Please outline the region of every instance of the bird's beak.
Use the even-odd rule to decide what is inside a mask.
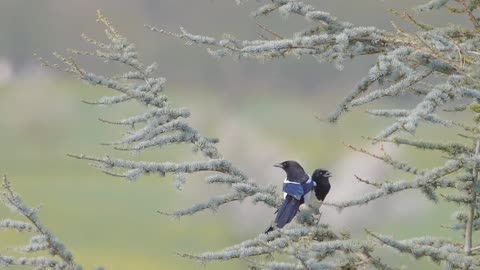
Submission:
[[[326,177],[331,177],[332,176],[330,172],[327,172],[323,175]]]
[[[284,167],[282,163],[278,163],[273,165],[274,167],[283,168]]]

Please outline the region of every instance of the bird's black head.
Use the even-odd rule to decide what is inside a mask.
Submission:
[[[322,169],[316,169],[312,175],[312,179],[327,179],[327,181],[330,176],[331,178],[331,174],[328,170]]]
[[[330,190],[331,186],[329,181],[329,177],[331,177],[331,173],[327,170],[319,168],[314,171],[312,175],[312,181],[314,181],[316,185],[315,188],[315,194],[318,200],[323,201],[324,201],[326,197]]]
[[[298,162],[290,160],[273,165],[276,167],[281,168],[286,172],[287,176],[287,180],[294,182],[298,182],[300,183],[308,180],[308,176],[305,172],[303,168]]]

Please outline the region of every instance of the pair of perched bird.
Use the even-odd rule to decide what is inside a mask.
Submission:
[[[289,160],[273,165],[284,170],[286,174],[286,178],[283,183],[284,201],[278,210],[273,225],[267,229],[265,233],[272,231],[276,228],[282,228],[292,220],[299,210],[300,205],[304,203],[309,203],[312,198],[313,200],[313,193],[317,199],[323,202],[330,189],[329,177],[331,177],[329,170],[319,169],[315,170],[311,177],[307,174],[303,168],[298,162]]]

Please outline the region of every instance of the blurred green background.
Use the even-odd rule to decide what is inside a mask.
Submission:
[[[203,184],[201,177],[191,177],[183,191],[176,191],[171,178],[144,177],[134,184],[107,176],[83,162],[66,157],[67,153],[103,154],[160,161],[194,159],[188,149],[177,147],[150,150],[138,157],[112,151],[99,143],[117,139],[126,131],[100,123],[96,118],[117,119],[139,111],[136,106],[94,107],[81,103],[109,93],[105,89],[93,88],[62,74],[40,67],[32,53],[49,58],[50,53],[68,48],[87,48],[80,37],[82,32],[99,39],[103,38],[101,26],[95,23],[95,10],[101,8],[124,35],[137,44],[145,62],[158,61],[160,74],[168,79],[166,92],[175,104],[189,107],[193,114],[192,123],[204,133],[221,139],[220,151],[259,183],[281,185],[284,173],[272,167],[274,163],[288,159],[298,159],[310,171],[320,166],[333,171],[333,190],[327,199],[334,201],[359,196],[370,189],[355,182],[353,174],[376,179],[401,179],[406,175],[398,174],[379,162],[347,150],[342,143],[353,144],[379,152],[380,146],[371,145],[360,136],[373,136],[388,124],[388,120],[373,119],[363,114],[364,108],[346,116],[339,124],[332,126],[316,119],[335,109],[336,105],[366,72],[375,59],[366,57],[347,64],[341,72],[328,65],[321,65],[309,58],[291,59],[261,63],[251,61],[215,60],[203,48],[183,46],[183,42],[154,34],[143,28],[144,22],[174,31],[181,25],[191,32],[219,36],[223,33],[233,34],[239,38],[257,38],[258,27],[248,15],[259,4],[251,0],[237,7],[234,1],[141,0],[129,1],[2,0],[0,6],[0,172],[5,173],[30,205],[41,205],[40,215],[43,222],[59,236],[86,269],[102,266],[112,269],[197,269],[203,265],[176,256],[175,252],[199,252],[220,249],[252,237],[263,231],[273,216],[273,210],[247,202],[228,206],[215,213],[207,212],[177,220],[157,214],[156,210],[171,210],[188,206],[225,190]],[[450,215],[455,206],[443,204],[434,205],[415,192],[407,192],[387,200],[380,200],[363,207],[348,209],[340,213],[325,207],[323,221],[340,230],[351,230],[356,237],[364,237],[363,227],[400,238],[427,234],[456,238],[461,237],[439,226],[451,222]],[[389,21],[395,19],[387,10],[391,8],[408,9],[423,1],[336,0],[322,1],[310,1],[316,7],[354,23],[391,29]],[[431,167],[441,163],[442,159],[385,145],[385,149],[395,157],[414,162],[421,167]],[[302,19],[291,17],[286,19],[276,15],[262,20],[263,24],[286,35],[307,25]],[[380,255],[390,261],[411,269],[436,269],[440,267],[422,261],[418,263],[385,249]],[[22,245],[27,239],[24,235],[8,232],[0,232],[0,254],[12,254],[8,247]],[[461,23],[466,20],[440,12],[424,16],[428,22],[440,25],[448,21]],[[207,264],[206,269],[245,269],[241,260],[236,262]],[[86,59],[83,64],[98,72],[113,68],[106,64]],[[377,106],[403,106],[412,100],[406,98],[400,101],[385,100]],[[440,129],[428,126],[418,134],[434,137]],[[7,209],[0,207],[0,217],[14,217]],[[456,135],[452,132],[441,136],[438,140]]]

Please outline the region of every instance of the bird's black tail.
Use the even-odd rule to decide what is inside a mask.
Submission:
[[[301,204],[301,201],[297,200],[290,196],[288,194],[284,202],[281,206],[278,211],[275,219],[275,223],[274,223],[277,228],[282,228],[287,224],[292,221],[292,220],[298,211]],[[274,226],[271,226],[264,232],[267,233],[274,230]]]

